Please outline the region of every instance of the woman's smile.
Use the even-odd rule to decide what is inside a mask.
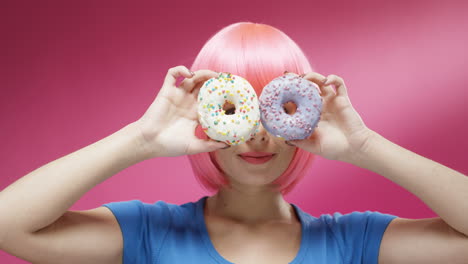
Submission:
[[[254,164],[262,164],[268,162],[273,159],[276,155],[276,153],[260,152],[247,152],[237,155],[243,160],[249,163]]]

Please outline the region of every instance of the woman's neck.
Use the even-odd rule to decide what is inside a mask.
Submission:
[[[247,190],[244,188],[240,191],[234,188],[222,188],[214,195],[207,198],[205,211],[207,215],[219,217],[237,222],[241,224],[252,225],[256,225],[277,222],[282,222],[287,223],[299,221],[292,206],[284,200],[283,195],[279,192],[274,192],[262,189],[253,189]]]

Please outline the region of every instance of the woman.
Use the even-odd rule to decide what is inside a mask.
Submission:
[[[296,263],[468,263],[468,205],[467,201],[468,179],[458,172],[395,145],[367,127],[352,106],[343,79],[335,75],[324,76],[312,70],[300,48],[280,30],[263,24],[237,23],[222,29],[205,44],[191,68],[193,73],[183,65],[169,69],[162,87],[155,100],[141,118],[102,140],[41,167],[20,179],[0,193],[0,248],[23,259],[37,263]],[[254,138],[244,144],[231,147],[207,138],[197,127],[197,91],[207,79],[218,76],[218,72],[230,72],[244,77],[252,84],[258,95],[267,83],[279,75],[303,73],[302,77],[317,84],[324,100],[322,119],[310,138],[287,143],[270,134],[261,126]],[[375,172],[397,183],[420,198],[441,217],[412,220],[375,212],[355,212],[344,215],[338,213],[313,217],[282,198],[303,178],[315,155],[350,163]],[[149,204],[138,201],[115,202],[87,211],[66,210],[91,188],[127,167],[149,158],[188,155],[195,174],[201,183],[217,194],[181,205],[170,204],[163,201]],[[244,157],[246,152],[267,152],[274,155],[267,163],[253,164]],[[175,81],[181,76],[185,78],[179,86]],[[293,106],[285,105],[287,112],[294,111]]]

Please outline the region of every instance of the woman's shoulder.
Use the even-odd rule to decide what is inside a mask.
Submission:
[[[378,252],[381,239],[388,225],[394,219],[398,216],[378,211],[365,210],[367,211],[353,211],[345,213],[337,212],[318,214],[318,216],[312,216],[311,214],[301,211],[305,232],[306,230],[306,241],[320,249],[321,245],[317,244],[317,239],[325,243],[327,250],[331,250],[335,249],[337,254],[342,254],[343,259],[347,256],[354,256],[354,254],[365,254],[367,259],[374,259]],[[354,252],[353,254],[349,253],[359,249],[365,249],[361,252]]]
[[[152,202],[148,202],[137,199],[112,202],[101,205],[108,208],[118,217],[121,218],[125,217],[136,218],[145,218],[156,219],[160,218],[168,220],[186,219],[188,217],[192,217],[196,212],[197,204],[199,204],[203,198],[201,198],[197,201],[193,201],[180,204],[163,200],[159,200]]]
[[[361,228],[370,227],[370,228],[379,226],[380,228],[385,227],[392,220],[398,216],[378,211],[367,210],[365,211],[353,211],[344,213],[337,211],[329,213],[316,214],[314,215],[304,211],[297,206],[295,206],[299,215],[300,215],[301,219],[304,224],[309,225],[313,227],[324,227],[334,229],[338,229],[342,230],[349,229],[355,229],[360,226]]]

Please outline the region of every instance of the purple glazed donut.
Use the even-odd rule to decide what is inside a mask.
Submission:
[[[317,85],[299,76],[290,74],[286,74],[271,81],[263,90],[259,99],[259,104],[261,115],[261,123],[267,131],[276,136],[288,140],[295,140],[306,139],[312,134],[320,119],[321,115],[323,100],[319,93]],[[297,107],[296,112],[290,115],[285,112],[283,105],[288,102],[293,102]]]

